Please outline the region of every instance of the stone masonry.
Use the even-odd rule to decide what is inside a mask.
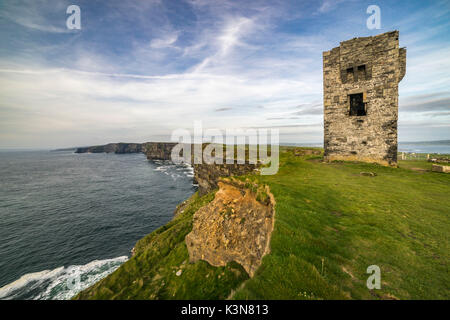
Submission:
[[[375,36],[355,38],[347,41],[341,42],[339,46],[323,53],[324,120],[324,156],[326,161],[340,160],[374,162],[384,165],[396,166],[397,162],[397,131],[398,109],[398,84],[405,75],[406,67],[406,48],[399,48],[399,31],[392,31]]]

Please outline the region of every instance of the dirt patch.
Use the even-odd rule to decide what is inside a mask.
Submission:
[[[242,183],[227,181],[222,181],[218,183],[219,188],[213,201],[198,210],[194,215],[193,230],[185,238],[191,262],[204,260],[214,266],[223,266],[232,261],[241,264],[248,274],[252,277],[259,266],[264,255],[270,252],[270,238],[274,223],[274,209],[275,201],[267,186],[257,188],[256,192],[249,189]]]

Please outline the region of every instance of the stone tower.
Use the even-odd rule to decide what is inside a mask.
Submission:
[[[385,165],[397,165],[397,131],[398,109],[398,84],[405,75],[406,67],[406,48],[399,48],[399,31],[392,31],[375,36],[356,38],[347,41],[341,42],[339,46],[323,53],[324,118],[324,156],[327,161],[340,160],[353,160],[379,163]]]

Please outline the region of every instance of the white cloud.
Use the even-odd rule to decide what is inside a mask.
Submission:
[[[161,38],[153,39],[150,43],[150,47],[153,48],[158,49],[170,47],[173,47],[173,44],[177,41],[178,37],[178,34],[175,33],[167,35],[165,38]]]

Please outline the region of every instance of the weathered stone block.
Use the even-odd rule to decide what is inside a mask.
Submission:
[[[432,171],[437,172],[446,173],[450,173],[450,166],[441,165],[437,165],[433,164],[432,167]]]

